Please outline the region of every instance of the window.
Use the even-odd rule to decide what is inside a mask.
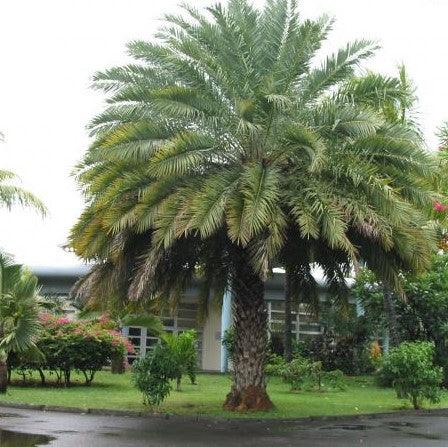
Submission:
[[[141,335],[141,328],[139,327],[130,327],[129,330],[129,336],[135,336],[140,337]]]
[[[177,334],[190,329],[196,329],[198,336],[198,359],[200,368],[202,361],[202,333],[198,330],[197,321],[198,307],[196,303],[180,303],[174,315],[164,311],[161,312],[161,317],[164,327],[166,333],[172,333]],[[134,346],[136,353],[128,356],[128,360],[130,364],[139,356],[143,356],[148,352],[152,350],[159,341],[159,338],[155,337],[144,327],[124,327],[122,331],[128,338]]]
[[[292,325],[292,332],[296,337],[298,339],[302,339],[321,334],[321,327],[315,316],[306,311],[305,307],[302,303],[299,307],[299,312],[292,311],[293,318]],[[271,301],[267,303],[268,319],[269,328],[271,332],[283,332],[285,319],[284,301]]]

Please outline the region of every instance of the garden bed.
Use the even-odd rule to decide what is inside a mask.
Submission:
[[[222,410],[222,403],[230,386],[230,379],[227,375],[199,374],[197,385],[190,385],[186,379],[182,385],[182,391],[178,392],[173,390],[168,398],[157,411],[179,415],[250,418],[297,418],[315,416],[355,415],[388,412],[410,408],[409,402],[396,399],[394,390],[377,387],[372,377],[357,377],[347,378],[347,389],[343,391],[327,391],[323,392],[311,391],[290,392],[288,386],[275,377],[269,381],[268,390],[276,409],[270,412],[261,413],[237,414]],[[143,406],[141,394],[132,386],[130,374],[115,375],[103,370],[97,376],[91,386],[82,386],[83,376],[74,374],[74,385],[68,388],[52,387],[51,383],[45,387],[41,387],[37,381],[31,385],[22,386],[19,376],[14,376],[14,382],[6,395],[0,397],[0,403],[23,403],[86,409],[100,409],[138,411],[151,411],[148,407]],[[430,408],[448,408],[448,393],[444,393],[440,404],[431,406]]]

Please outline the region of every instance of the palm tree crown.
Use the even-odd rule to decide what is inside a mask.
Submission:
[[[86,258],[106,258],[113,237],[129,230],[140,234],[154,229],[153,242],[166,249],[179,237],[196,234],[205,240],[224,227],[231,242],[245,246],[250,245],[258,254],[253,261],[257,270],[264,274],[283,243],[287,224],[295,225],[304,238],[322,238],[331,246],[357,257],[363,242],[374,238],[377,244],[376,254],[395,253],[395,262],[406,267],[419,267],[425,252],[424,219],[419,209],[432,201],[425,180],[431,169],[430,156],[422,150],[418,134],[407,126],[389,124],[375,109],[378,103],[390,109],[402,99],[399,79],[369,73],[361,77],[354,77],[356,66],[374,53],[376,45],[366,41],[355,41],[323,61],[320,67],[312,68],[312,60],[331,27],[331,21],[324,17],[316,21],[299,22],[293,1],[268,1],[262,13],[253,9],[245,1],[233,0],[225,10],[219,5],[208,10],[209,18],[188,7],[189,20],[168,15],[167,26],[158,33],[160,43],[134,42],[129,45],[130,54],[140,63],[115,68],[96,74],[94,86],[109,93],[109,107],[92,121],[91,127],[95,140],[78,172],[89,204],[71,236],[77,253]]]
[[[21,265],[15,264],[10,256],[0,253],[0,393],[6,392],[7,386],[7,360],[10,352],[41,355],[35,344],[40,330],[39,315],[39,306],[37,278]]]
[[[4,170],[0,170],[0,206],[4,206],[9,210],[14,206],[19,205],[25,207],[30,207],[36,209],[40,214],[45,215],[46,211],[45,205],[36,196],[24,189],[11,183],[11,181],[17,180],[18,178],[15,174],[10,171]]]
[[[38,319],[39,305],[39,290],[37,277],[19,264],[15,264],[8,255],[0,254],[0,350],[6,352],[12,351],[17,352],[25,351],[33,347],[40,328]]]
[[[35,209],[44,216],[46,213],[46,209],[42,202],[31,193],[9,182],[13,181],[17,181],[18,177],[11,171],[0,169],[0,207],[4,206],[9,209],[16,205],[20,205],[26,207],[31,207]],[[0,131],[0,142],[3,142],[3,135]]]

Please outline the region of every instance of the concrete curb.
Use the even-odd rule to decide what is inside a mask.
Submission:
[[[17,409],[54,412],[86,415],[109,416],[144,418],[168,419],[186,422],[229,423],[286,423],[284,424],[292,423],[303,424],[309,422],[334,422],[348,420],[364,420],[379,419],[394,416],[448,416],[448,408],[438,409],[414,410],[403,410],[388,412],[348,415],[322,416],[312,416],[300,418],[228,418],[198,415],[194,416],[163,413],[153,413],[141,411],[118,410],[89,408],[70,407],[8,402],[0,401],[0,407],[6,408]]]

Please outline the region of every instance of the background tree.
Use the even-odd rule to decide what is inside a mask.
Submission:
[[[400,303],[398,315],[399,328],[404,339],[413,341],[420,340],[427,340],[433,342],[435,346],[435,363],[444,368],[444,385],[448,386],[448,285],[448,253],[434,255],[431,268],[426,273],[413,277],[406,278],[405,284],[406,302]]]
[[[370,108],[381,114],[386,121],[392,124],[400,124],[408,126],[417,133],[421,134],[417,118],[416,106],[417,100],[416,89],[404,65],[399,65],[397,77],[386,77],[370,72],[363,76],[355,76],[345,82],[341,92],[341,96],[352,103],[361,104]],[[325,257],[320,258],[321,264],[317,264],[312,250],[306,263],[303,247],[294,247],[294,240],[289,240],[285,245],[284,252],[279,261],[285,268],[285,315],[284,338],[284,359],[289,362],[292,358],[293,335],[292,312],[293,308],[298,309],[301,303],[307,305],[315,314],[319,312],[319,304],[317,286],[316,282],[310,273],[310,265],[314,263],[314,268],[323,268],[324,272],[331,268],[330,278],[338,268],[348,276],[351,272],[353,266],[343,266],[343,260],[334,258],[334,253],[326,253]],[[390,286],[383,289],[383,302],[387,317],[390,334],[391,344],[396,346],[399,342],[397,324],[395,296]],[[343,275],[337,274],[337,281],[330,282],[330,286],[336,297],[347,297],[347,289]],[[338,303],[347,310],[347,299],[341,299]],[[324,266],[321,262],[329,264]]]
[[[12,352],[21,353],[38,349],[35,344],[40,328],[38,316],[39,308],[37,278],[33,275],[20,264],[14,264],[10,257],[0,254],[0,393],[6,393],[8,377],[8,367],[7,362],[8,354]]]
[[[34,208],[44,216],[46,213],[46,209],[43,203],[31,193],[11,183],[20,179],[15,174],[10,171],[0,169],[0,205],[10,209],[14,206],[17,205]],[[3,141],[3,134],[0,132],[0,142]]]
[[[426,272],[419,275],[403,275],[402,280],[406,300],[401,300],[396,297],[397,329],[399,339],[403,341],[430,341],[434,343],[435,349],[435,362],[444,368],[444,384],[448,384],[448,365],[447,361],[448,347],[448,253],[443,253],[434,254],[430,269]],[[381,338],[388,325],[387,312],[383,304],[383,286],[370,271],[362,270],[358,276],[353,291],[355,298],[361,302],[365,312],[365,317],[367,324],[367,331],[371,338]]]
[[[300,20],[295,1],[268,0],[261,11],[244,0],[231,0],[226,8],[218,4],[203,13],[185,5],[183,16],[169,15],[155,42],[132,42],[128,49],[135,63],[96,74],[94,85],[108,94],[108,108],[94,119],[91,126],[94,142],[78,168],[78,177],[88,205],[71,233],[71,245],[79,256],[97,263],[78,293],[88,295],[104,288],[104,298],[114,292],[119,300],[141,300],[146,303],[160,297],[176,302],[195,275],[204,278],[204,298],[213,290],[220,294],[229,283],[234,297],[234,327],[233,384],[224,406],[233,410],[269,409],[273,406],[266,392],[264,372],[267,338],[264,284],[286,243],[289,229],[303,240],[315,240],[349,264],[359,257],[385,281],[398,288],[400,270],[421,270],[428,264],[433,243],[433,230],[427,227],[425,211],[435,199],[429,181],[432,159],[424,152],[419,134],[406,123],[390,123],[369,104],[382,92],[394,97],[397,89],[387,89],[397,81],[372,74],[356,81],[357,95],[349,95],[357,66],[376,51],[376,44],[361,40],[349,44],[314,68],[311,63],[332,26],[327,17],[316,20]]]

